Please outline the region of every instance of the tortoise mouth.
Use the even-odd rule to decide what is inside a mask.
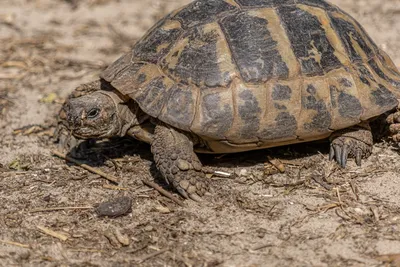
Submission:
[[[84,118],[77,120],[73,120],[69,122],[69,129],[71,129],[71,134],[80,139],[97,139],[108,138],[114,136],[117,130],[119,123],[115,119],[115,114],[109,116],[103,116],[98,119],[93,121],[89,119]]]
[[[98,139],[107,138],[113,136],[113,129],[109,129],[109,130],[106,129],[102,131],[99,131],[99,129],[94,129],[87,127],[80,127],[76,128],[73,128],[72,131],[72,135],[76,137],[77,138],[86,140],[89,139]]]

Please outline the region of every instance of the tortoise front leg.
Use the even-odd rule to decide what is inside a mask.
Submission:
[[[202,165],[193,149],[193,142],[190,137],[169,126],[160,123],[155,127],[154,138],[151,145],[151,150],[153,154],[156,165],[158,169],[166,180],[185,198],[190,198],[194,200],[200,200],[200,196],[204,194],[207,189],[208,185],[205,174],[202,170]]]
[[[356,159],[356,163],[359,167],[361,164],[361,159],[366,158],[370,156],[372,152],[373,142],[373,138],[372,134],[371,129],[368,122],[365,122],[358,125],[342,130],[333,133],[330,138],[331,144],[329,159],[331,160],[335,158],[337,162],[341,167],[345,168],[347,163],[348,156],[354,157]]]

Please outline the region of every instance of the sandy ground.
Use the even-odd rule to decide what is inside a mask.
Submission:
[[[0,266],[9,266],[391,266],[400,266],[400,166],[398,148],[383,140],[374,145],[373,155],[359,168],[351,161],[348,169],[342,170],[327,160],[327,143],[308,144],[219,157],[203,156],[202,161],[209,167],[235,174],[230,178],[212,178],[213,190],[205,196],[204,203],[185,201],[186,207],[181,207],[143,184],[141,180],[160,181],[160,176],[155,169],[148,146],[129,139],[123,139],[101,142],[88,152],[87,163],[121,179],[119,187],[113,186],[99,176],[52,156],[50,151],[55,148],[51,136],[57,112],[66,96],[79,84],[93,80],[109,64],[132,46],[137,39],[163,15],[189,1],[179,0],[158,1],[116,0],[2,0],[0,14]],[[391,55],[396,65],[400,67],[400,0],[335,0],[334,2],[358,19],[379,45]],[[92,207],[97,204],[121,196],[132,198],[132,212],[123,217],[111,218],[97,216]],[[268,155],[283,160],[287,173],[267,175],[274,167],[265,163]]]

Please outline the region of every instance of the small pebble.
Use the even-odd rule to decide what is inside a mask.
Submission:
[[[104,202],[98,205],[95,210],[98,215],[101,216],[116,217],[120,216],[125,215],[131,211],[132,202],[130,198],[128,197],[120,197],[113,200],[106,202]]]
[[[162,206],[158,206],[154,208],[156,209],[156,210],[161,213],[166,214],[171,213],[171,210],[167,207]]]
[[[124,234],[121,233],[119,229],[115,229],[114,234],[116,238],[119,242],[120,243],[124,246],[128,246],[130,245],[130,241],[128,236]]]
[[[245,169],[241,169],[239,173],[239,176],[242,177],[246,177],[248,175],[248,171]]]
[[[122,247],[122,246],[113,232],[109,229],[107,229],[104,233],[104,235],[109,241],[111,245],[118,248]]]

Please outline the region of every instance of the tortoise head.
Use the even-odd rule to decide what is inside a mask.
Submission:
[[[122,104],[122,99],[112,92],[97,91],[90,94],[75,98],[70,99],[63,105],[63,118],[69,129],[75,137],[83,139],[94,138],[107,138],[115,136],[122,136],[126,134],[126,129],[135,124],[135,114],[129,110],[127,106]],[[130,118],[129,122],[122,116],[127,116]],[[121,109],[123,109],[125,114],[121,114]],[[127,115],[127,109],[129,114]]]

